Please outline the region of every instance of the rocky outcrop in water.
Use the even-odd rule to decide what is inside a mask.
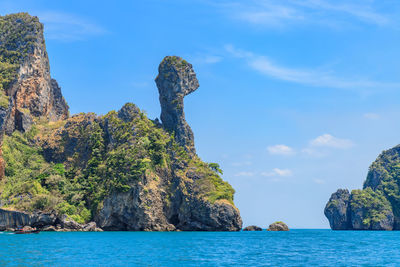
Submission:
[[[272,223],[267,230],[270,231],[289,231],[289,230],[288,226],[283,222],[279,221],[278,222]]]
[[[38,229],[44,231],[87,231],[85,232],[94,231],[102,231],[102,229],[98,228],[95,222],[91,222],[87,224],[83,225],[77,223],[73,220],[64,215],[65,216],[58,216],[54,213],[36,212],[30,213],[0,209],[0,231],[5,231],[19,229],[24,227],[28,227]]]
[[[243,229],[243,231],[262,231],[262,228],[254,225],[250,226],[248,226]]]
[[[351,228],[350,211],[350,204],[349,206],[350,198],[350,192],[346,189],[339,189],[337,192],[333,193],[330,199],[325,208],[324,214],[328,218],[330,225],[331,229],[336,230],[345,230]]]
[[[184,107],[184,97],[198,89],[199,84],[192,66],[182,58],[174,56],[166,56],[159,66],[159,73],[155,81],[159,91],[159,98],[161,106],[161,120],[165,129],[174,133],[177,141],[189,151],[195,153],[193,132],[185,120]]]
[[[333,230],[400,230],[400,216],[399,212],[400,204],[400,191],[398,185],[400,181],[400,170],[398,167],[400,163],[400,145],[383,152],[371,165],[364,185],[364,189],[360,190],[353,190],[350,194],[348,190],[340,189],[332,195],[327,204],[324,212]]]

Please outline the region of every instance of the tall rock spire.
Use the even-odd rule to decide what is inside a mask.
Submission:
[[[33,17],[26,13],[19,13],[0,17],[0,92],[0,128],[10,135],[15,130],[26,131],[33,122],[34,117],[45,118],[52,121],[68,118],[68,106],[61,93],[60,88],[55,80],[50,77],[50,66],[45,44],[43,33],[43,26],[39,21],[37,17]]]
[[[184,97],[198,89],[199,85],[196,75],[191,64],[190,64],[181,58],[176,56],[166,56],[160,64],[158,69],[159,73],[155,80],[159,91],[159,98],[161,106],[161,120],[164,128],[169,131],[174,132],[176,141],[183,146],[184,146],[187,151],[195,153],[194,140],[193,132],[185,120],[184,105]]]

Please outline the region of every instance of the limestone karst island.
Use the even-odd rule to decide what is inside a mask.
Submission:
[[[400,182],[400,145],[382,152],[369,168],[368,174],[363,186],[362,190],[354,190],[350,193],[347,189],[340,189],[333,193],[325,208],[325,214],[329,221],[330,227],[334,230],[400,230],[400,190],[399,186]]]
[[[264,266],[399,266],[400,196],[400,90],[400,1],[386,0],[146,0],[142,1],[50,0],[0,0],[0,266],[161,266],[165,267]]]
[[[67,231],[76,230],[91,231],[114,230],[167,231],[238,231],[243,227],[239,211],[234,204],[234,189],[220,178],[220,169],[217,163],[205,163],[196,155],[193,132],[185,120],[184,107],[184,97],[199,88],[199,83],[191,64],[178,56],[167,56],[160,63],[155,81],[158,88],[161,107],[161,121],[149,119],[135,104],[127,103],[117,111],[111,111],[102,117],[93,113],[70,115],[68,106],[57,81],[51,78],[49,61],[44,40],[43,27],[38,18],[24,12],[0,17],[0,118],[1,140],[0,189],[0,230],[16,229],[24,226],[49,231]]]

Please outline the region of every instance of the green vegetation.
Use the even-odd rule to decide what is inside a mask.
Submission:
[[[393,211],[396,217],[400,217],[400,151],[400,147],[398,146],[386,151],[385,151],[380,155],[376,161],[371,164],[366,180],[364,184],[364,188],[369,187],[382,192],[392,205]]]
[[[363,220],[362,222],[367,228],[374,223],[378,223],[387,217],[388,214],[392,212],[392,208],[390,202],[386,198],[382,192],[378,190],[374,191],[369,187],[363,190],[352,190],[352,198],[350,203],[353,213],[357,213],[357,211],[361,211]]]
[[[14,132],[12,136],[5,136],[3,146],[3,155],[6,162],[5,176],[0,185],[1,194],[0,199],[4,206],[27,211],[41,210],[48,211],[55,210],[63,214],[69,215],[77,221],[83,222],[91,218],[88,210],[84,207],[84,203],[75,203],[74,209],[66,209],[66,207],[71,206],[66,200],[73,195],[76,185],[72,184],[70,180],[66,178],[65,173],[64,166],[60,164],[49,163],[45,160],[39,147],[32,145],[28,138],[31,133],[22,134],[18,132]]]
[[[216,171],[214,172],[221,174],[222,176],[223,172],[221,168],[220,170],[220,165],[217,163],[209,163],[208,165],[211,170]]]
[[[200,196],[212,203],[224,199],[233,204],[234,189],[218,176],[222,171],[217,163],[203,163],[197,156],[188,154],[185,149],[176,143],[173,136],[169,134],[150,120],[132,104],[126,104],[126,109],[131,110],[129,119],[122,119],[117,112],[113,111],[99,118],[93,114],[80,114],[69,119],[65,122],[50,123],[38,122],[29,132],[22,134],[18,132],[4,138],[3,153],[6,163],[5,176],[0,185],[0,201],[7,207],[30,211],[35,210],[55,210],[62,214],[66,214],[78,222],[85,222],[91,219],[99,210],[105,197],[115,192],[126,192],[146,177],[159,181],[161,176],[172,171],[176,161],[186,167],[175,172],[184,180],[194,185],[187,188],[182,183],[180,190],[188,194],[194,189]],[[198,179],[194,182],[187,173],[190,169]],[[44,159],[51,159],[50,163]]]
[[[177,68],[182,69],[189,65],[189,63],[185,60],[179,57],[175,56],[167,56],[169,57],[165,57],[163,61],[165,61],[167,64],[176,66]]]

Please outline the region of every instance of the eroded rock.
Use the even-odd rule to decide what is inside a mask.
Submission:
[[[250,226],[248,226],[243,229],[243,231],[262,231],[262,228],[254,225]]]
[[[193,132],[185,120],[184,105],[184,97],[193,92],[200,86],[194,71],[192,65],[181,58],[176,56],[166,56],[159,66],[159,73],[155,81],[157,85],[159,93],[159,98],[161,106],[161,119],[163,127],[169,131],[174,132],[176,141],[187,149],[185,150],[195,153],[194,140]]]
[[[269,226],[268,231],[289,231],[289,230],[288,226],[283,222],[279,221],[274,223],[273,223],[270,225]]]
[[[340,189],[336,191],[338,192],[333,193],[325,207],[324,214],[328,218],[330,225],[331,229],[336,230],[347,230],[352,229],[352,225],[350,217],[350,192],[346,189]]]

